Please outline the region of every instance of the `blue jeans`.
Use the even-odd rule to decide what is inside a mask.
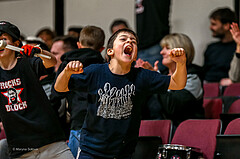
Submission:
[[[167,69],[166,66],[162,65],[162,60],[163,58],[161,54],[160,53],[160,52],[162,49],[160,45],[158,44],[156,44],[146,49],[140,50],[138,52],[138,58],[140,58],[145,61],[148,61],[153,67],[155,62],[155,61],[159,60],[159,64],[158,65],[160,72]]]
[[[74,157],[75,158],[76,158],[78,153],[78,149],[80,149],[79,145],[80,143],[80,134],[81,130],[71,130],[70,132],[69,141],[68,145]]]
[[[114,158],[107,158],[92,156],[91,154],[87,153],[81,151],[80,154],[79,158],[77,159],[116,159]],[[119,158],[115,158],[118,159],[132,159],[132,158],[130,155],[129,157]]]
[[[8,150],[8,144],[6,139],[2,139],[1,141],[0,139],[0,158],[5,159],[10,159],[9,153]]]

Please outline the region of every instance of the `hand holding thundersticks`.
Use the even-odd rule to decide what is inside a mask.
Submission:
[[[29,45],[25,45],[20,48],[21,47],[17,47],[12,45],[6,44],[8,43],[4,40],[0,40],[0,50],[5,48],[19,52],[21,52],[19,53],[27,57],[40,56],[44,57],[45,58],[49,59],[52,57],[45,55],[42,54],[42,49],[40,47],[36,46]]]
[[[42,49],[40,47],[36,46],[29,45],[25,45],[21,47],[23,50],[24,51],[20,51],[20,55],[21,54],[28,57],[33,57],[35,53],[36,54],[41,54],[42,53]]]

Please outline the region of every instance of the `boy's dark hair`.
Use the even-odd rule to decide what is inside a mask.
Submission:
[[[105,38],[105,34],[103,30],[101,28],[94,26],[86,26],[81,30],[80,35],[79,41],[82,45],[92,49],[95,50],[99,51],[104,45]]]
[[[126,26],[126,28],[130,28],[129,27],[126,21],[122,19],[116,19],[118,20],[114,20],[111,25],[110,28],[111,33],[113,28],[114,27],[122,24]]]
[[[136,33],[130,29],[126,28],[122,29],[120,29],[113,34],[112,35],[109,39],[107,45],[106,52],[107,54],[107,50],[110,48],[113,48],[113,44],[119,33],[124,32],[126,32],[132,34],[135,38],[136,36],[137,44],[138,42],[138,37]],[[111,59],[110,55],[109,57],[108,55],[109,59]]]
[[[219,8],[215,10],[210,14],[209,18],[211,19],[218,20],[223,24],[229,23],[232,24],[230,23],[235,22],[239,21],[237,19],[237,14],[236,16],[235,12],[228,8]]]
[[[73,37],[69,36],[56,36],[58,37],[54,38],[53,43],[59,41],[63,41],[64,45],[63,44],[63,49],[67,51],[70,50],[74,49],[78,49],[77,43],[77,39]]]

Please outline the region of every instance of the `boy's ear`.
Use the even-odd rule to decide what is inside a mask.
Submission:
[[[114,53],[113,49],[109,49],[111,48],[107,49],[107,54],[110,56],[114,55]]]
[[[79,49],[83,47],[82,46],[80,42],[78,40],[77,45]]]

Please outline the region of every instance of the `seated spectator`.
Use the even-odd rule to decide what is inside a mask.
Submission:
[[[187,61],[187,82],[185,88],[181,90],[169,90],[164,94],[157,95],[160,103],[161,108],[151,107],[149,108],[150,114],[151,119],[170,119],[173,121],[173,125],[176,127],[184,120],[189,119],[200,118],[204,118],[204,111],[202,106],[203,102],[203,88],[201,76],[201,68],[198,66],[192,63],[195,54],[194,47],[190,38],[186,35],[178,33],[174,33],[165,36],[161,41],[160,45],[161,45],[162,49],[161,53],[163,57],[162,63],[168,68],[168,74],[171,75],[175,72],[176,68],[176,63],[171,59],[169,54],[172,48],[182,48],[185,50]],[[157,71],[158,69],[158,61],[155,62],[155,66],[153,67],[147,62],[139,60],[136,63],[136,67],[141,67]]]
[[[212,36],[219,39],[219,41],[209,44],[204,54],[204,67],[203,65],[204,73],[204,82],[220,82],[220,80],[224,78],[228,78],[228,72],[230,68],[230,64],[234,54],[235,48],[236,50],[236,45],[230,32],[230,26],[232,23],[237,21],[236,15],[233,11],[228,8],[219,8],[215,10],[210,14],[210,29],[212,32]]]

